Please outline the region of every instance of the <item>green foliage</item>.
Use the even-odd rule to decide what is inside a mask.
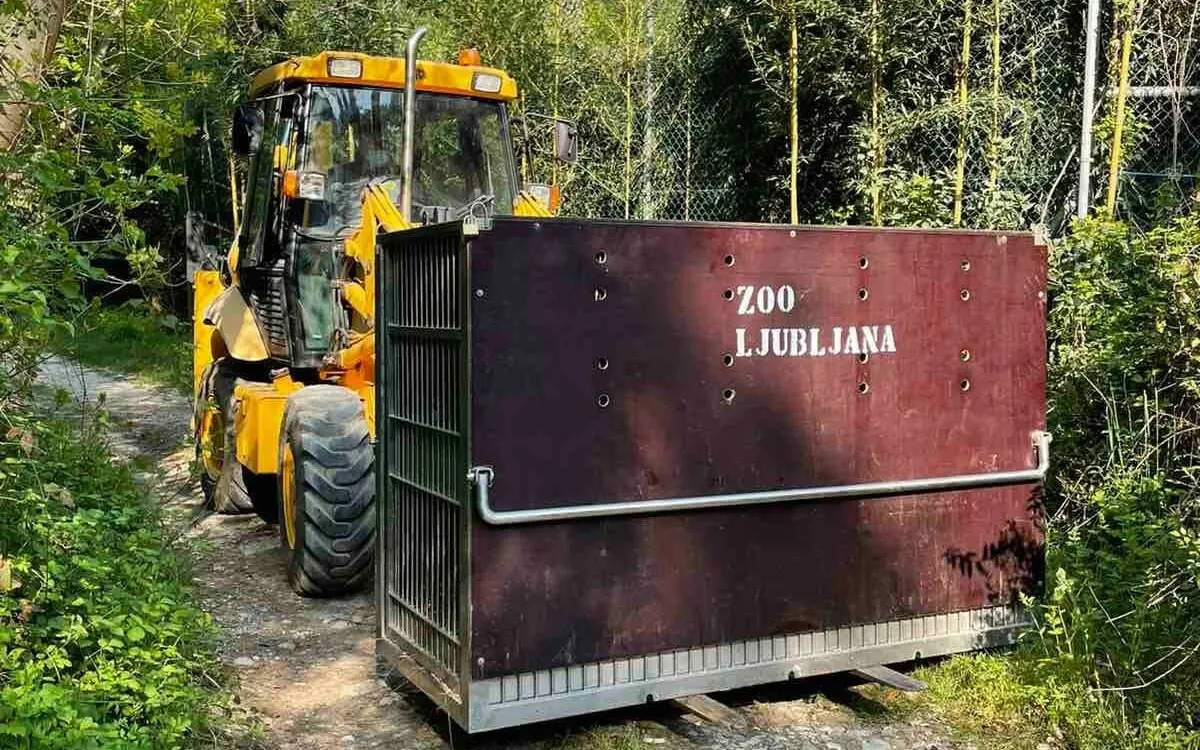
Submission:
[[[56,338],[54,344],[58,351],[82,363],[136,376],[152,383],[167,385],[189,394],[192,387],[192,352],[190,344],[190,325],[174,316],[138,299],[117,307],[94,306],[66,332]]]
[[[208,730],[219,712],[212,619],[192,603],[188,569],[164,540],[157,510],[134,484],[127,468],[113,464],[105,449],[102,428],[59,419],[9,416],[4,421],[5,436],[0,448],[0,746],[68,750],[184,747]]]
[[[925,672],[932,685],[931,704],[961,728],[1000,747],[1029,747],[1054,736],[1070,748],[1200,748],[1196,717],[1200,715],[1200,509],[1195,484],[1200,448],[1200,258],[1200,221],[1188,217],[1143,234],[1125,225],[1095,220],[1082,222],[1053,251],[1050,384],[1056,467],[1048,491],[1048,588],[1046,598],[1033,606],[1037,624],[1012,657],[961,657]]]

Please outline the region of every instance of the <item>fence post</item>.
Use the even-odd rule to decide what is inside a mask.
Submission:
[[[1086,43],[1085,74],[1080,141],[1080,159],[1076,214],[1078,218],[1087,217],[1090,205],[1090,185],[1092,137],[1095,104],[1094,95],[1096,76],[1100,0],[1088,0],[1086,20]]]

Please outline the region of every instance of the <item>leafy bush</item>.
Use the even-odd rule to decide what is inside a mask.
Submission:
[[[1038,624],[1012,659],[962,657],[929,672],[935,699],[959,724],[976,732],[1001,718],[1006,739],[1027,737],[1036,743],[1056,734],[1072,748],[1200,748],[1200,658],[1200,509],[1196,488],[1200,430],[1200,221],[1188,217],[1144,234],[1119,223],[1084,221],[1054,250],[1051,291],[1050,426],[1055,435],[1056,466],[1048,490],[1048,595],[1034,610]]]
[[[191,601],[188,568],[164,541],[156,510],[134,484],[127,468],[111,463],[98,428],[80,427],[80,422],[14,416],[6,414],[0,446],[0,746],[72,750],[182,747],[208,728],[220,707],[211,618]]]

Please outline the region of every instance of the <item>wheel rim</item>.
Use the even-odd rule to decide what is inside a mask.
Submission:
[[[224,463],[224,427],[220,412],[215,405],[210,403],[206,407],[202,413],[199,445],[200,449],[202,468],[209,479],[216,481],[220,479]]]
[[[281,472],[282,480],[283,520],[288,548],[295,549],[295,528],[294,511],[296,503],[295,498],[295,465],[293,453],[290,444],[284,444]]]

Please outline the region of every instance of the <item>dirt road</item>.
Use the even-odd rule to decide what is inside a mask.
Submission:
[[[221,657],[238,675],[240,700],[263,720],[269,747],[322,750],[384,747],[416,750],[470,747],[515,750],[669,748],[739,750],[944,750],[971,747],[946,740],[944,729],[916,715],[895,719],[839,678],[768,687],[721,696],[747,720],[740,726],[712,726],[662,704],[468,739],[449,730],[447,718],[402,683],[392,688],[376,674],[373,639],[374,611],[370,593],[340,600],[306,600],[293,595],[284,580],[277,530],[253,516],[228,517],[202,513],[198,485],[190,475],[192,450],[188,442],[189,399],[175,391],[143,385],[123,377],[88,369],[54,358],[41,369],[41,383],[69,391],[78,402],[101,402],[113,417],[112,450],[117,459],[131,461],[141,480],[162,500],[172,522],[184,528],[194,550],[196,578],[203,602],[223,628]]]

